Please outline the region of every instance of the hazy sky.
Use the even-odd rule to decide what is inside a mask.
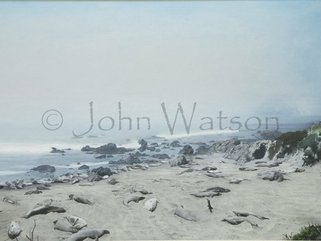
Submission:
[[[220,110],[230,116],[276,116],[285,121],[303,119],[321,115],[321,3],[317,1],[230,1],[178,2],[97,2],[93,3],[77,2],[0,2],[0,107],[1,113],[0,124],[2,139],[14,132],[21,132],[31,136],[37,133],[52,135],[41,126],[41,115],[48,109],[55,108],[63,113],[65,122],[61,132],[71,132],[71,128],[86,128],[89,117],[89,102],[94,100],[95,118],[108,115],[117,117],[117,102],[122,101],[124,115],[137,116],[149,116],[152,120],[152,128],[161,128],[165,123],[160,104],[164,101],[173,114],[180,101],[189,114],[193,103],[197,101],[196,117],[211,116],[215,118]]]

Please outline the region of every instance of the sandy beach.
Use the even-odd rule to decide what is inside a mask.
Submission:
[[[114,185],[108,184],[108,179],[93,183],[89,186],[84,186],[85,181],[75,184],[55,184],[40,194],[24,195],[27,190],[0,190],[1,199],[7,197],[18,202],[17,206],[1,201],[0,209],[1,213],[0,226],[1,240],[7,240],[8,225],[14,220],[21,225],[23,231],[18,240],[28,240],[24,237],[32,230],[35,220],[37,225],[34,233],[43,241],[65,240],[70,237],[70,233],[54,230],[53,222],[67,215],[72,215],[83,218],[87,223],[87,228],[106,229],[111,233],[100,238],[101,241],[108,240],[197,239],[282,239],[284,234],[299,231],[302,226],[321,222],[320,163],[299,173],[288,173],[285,180],[281,182],[262,180],[257,175],[259,171],[270,170],[274,168],[261,167],[256,171],[240,171],[239,166],[230,160],[224,159],[220,153],[208,156],[204,156],[200,159],[195,159],[190,168],[170,167],[167,162],[158,167],[151,167],[147,170],[134,170],[117,174],[112,176],[119,182]],[[53,205],[65,208],[66,213],[51,213],[44,215],[37,215],[26,219],[21,217],[38,203],[42,203],[51,198]],[[231,190],[221,195],[208,198],[214,210],[211,214],[207,205],[207,198],[200,198],[190,195],[212,187],[221,187]],[[236,217],[233,211],[251,213],[265,217],[269,219],[261,220],[253,216],[248,217],[249,222],[243,222],[238,225],[232,225],[221,220]],[[127,207],[123,202],[125,197],[129,195],[133,189],[143,188],[152,194],[142,195],[146,198],[137,203],[131,202]],[[174,214],[177,206],[182,206],[196,217],[197,221],[188,221]],[[156,209],[153,213],[144,208],[144,202],[150,198],[155,198],[159,201]],[[91,201],[92,205],[82,204],[68,198],[71,193],[86,198]],[[204,175],[209,171],[201,170],[205,167],[214,167],[218,169],[212,172],[224,174],[219,179]],[[238,184],[233,184],[229,181],[237,178],[244,181]],[[282,164],[274,169],[282,169]]]

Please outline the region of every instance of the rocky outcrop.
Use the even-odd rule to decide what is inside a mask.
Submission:
[[[98,175],[102,177],[105,176],[111,176],[113,173],[110,168],[106,167],[98,167],[100,168],[96,168],[92,170],[93,173],[97,173]]]
[[[166,159],[170,159],[169,155],[167,154],[163,154],[165,153],[161,154],[154,154],[150,156],[153,158],[162,160]]]
[[[236,139],[227,140],[222,142],[214,143],[210,150],[216,152],[224,153],[224,157],[238,161],[245,162],[262,159],[274,160],[275,161],[281,159],[295,157],[301,153],[303,157],[302,156],[303,165],[313,165],[321,160],[321,124],[301,131],[289,132],[280,135],[278,133],[274,134],[279,136],[274,140],[244,141],[240,141]]]
[[[52,149],[50,153],[56,153],[63,154],[66,152],[63,150],[61,150],[54,147],[52,147]]]
[[[172,147],[176,147],[174,148],[178,147],[181,147],[180,142],[177,140],[176,140],[170,143],[171,148]],[[166,142],[165,144],[167,144]]]
[[[77,169],[80,170],[88,170],[89,168],[90,167],[86,165],[82,165]]]
[[[146,142],[144,139],[142,139],[137,142],[140,144],[140,147],[137,149],[141,152],[143,152],[147,150],[152,152],[156,150],[156,147],[159,145],[156,143],[152,143],[152,144],[148,146],[147,140]]]
[[[281,150],[281,146],[279,141],[264,140],[262,141],[242,141],[234,139],[229,140],[213,144],[211,151],[216,152],[221,152],[225,153],[224,157],[226,158],[235,160],[241,162],[247,162],[260,159],[267,158],[271,160],[275,158],[280,151]]]
[[[211,147],[210,146],[206,144],[203,144],[201,145],[195,150],[194,155],[206,155],[210,154],[211,151],[210,150]]]
[[[143,139],[139,140],[138,143],[139,145],[140,143],[140,147],[138,149],[139,151],[144,152],[146,149],[147,151],[148,143]]]
[[[144,162],[134,154],[129,154],[129,156],[127,158],[118,160],[119,161],[111,161],[108,163],[113,164],[123,164],[130,165]]]
[[[250,144],[245,142],[242,142],[237,139],[233,139],[229,140],[215,143],[213,145],[210,149],[211,152],[225,153],[224,158],[232,159],[238,161],[246,162],[251,160],[249,153],[249,150]]]
[[[264,157],[266,153],[266,145],[264,143],[260,143],[259,147],[254,151],[252,155],[254,159],[260,159],[264,158]]]
[[[169,163],[171,167],[178,166],[180,166],[185,165],[189,163],[185,156],[184,155],[180,155],[182,156],[178,156],[176,159],[170,160],[170,162]]]
[[[37,171],[43,173],[52,173],[56,171],[54,170],[56,170],[54,166],[46,165],[41,165],[39,166],[38,166],[34,168],[30,169],[33,171]]]
[[[191,145],[186,145],[183,147],[184,148],[180,150],[179,154],[186,155],[192,155],[194,152],[194,150]]]
[[[88,146],[88,145],[82,148],[81,151],[86,152],[91,152],[97,154],[102,154],[100,155],[106,154],[110,155],[115,154],[124,154],[124,153],[133,151],[135,149],[131,149],[123,147],[117,147],[117,145],[113,143],[108,143],[108,144],[95,148]]]

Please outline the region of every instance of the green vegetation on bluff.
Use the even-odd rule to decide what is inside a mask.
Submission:
[[[310,226],[303,227],[300,231],[300,232],[296,234],[286,235],[285,234],[285,239],[288,240],[321,240],[321,225],[308,225]]]

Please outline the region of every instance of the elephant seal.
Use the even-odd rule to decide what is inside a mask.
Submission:
[[[240,218],[231,218],[229,219],[225,218],[227,219],[222,219],[223,222],[226,222],[232,225],[238,225],[244,222],[248,222],[252,227],[258,227],[258,225],[253,223],[246,219]]]
[[[75,201],[83,204],[92,205],[93,203],[89,200],[83,197],[77,196],[73,194],[70,194],[69,197],[70,200],[74,200]]]
[[[150,198],[152,199],[148,199],[144,204],[144,208],[151,212],[152,212],[157,208],[158,200],[155,198]]]
[[[232,179],[228,182],[231,184],[239,184],[245,179],[239,178],[235,178],[233,179]]]
[[[242,171],[257,171],[258,169],[257,168],[245,167],[240,167],[239,170]]]
[[[220,196],[221,194],[221,193],[213,191],[202,191],[197,193],[193,193],[190,195],[200,198],[209,197]]]
[[[222,193],[230,192],[230,189],[225,188],[221,187],[211,187],[213,188],[208,188],[204,191],[206,192],[207,191],[211,191],[215,192]]]
[[[17,222],[13,221],[12,221],[9,226],[8,233],[8,237],[11,239],[17,239],[17,237],[21,234],[22,230],[20,226]]]
[[[182,207],[177,207],[174,213],[174,215],[175,215],[189,221],[194,221],[194,222],[198,221],[198,218],[191,212],[185,209],[181,206]]]
[[[140,201],[145,199],[145,197],[136,195],[135,194],[131,194],[131,195],[126,196],[123,201],[123,204],[126,206],[128,206],[130,202],[133,202],[138,203]]]
[[[45,205],[43,206],[39,206],[27,212],[28,213],[24,216],[23,217],[27,219],[33,216],[41,214],[47,214],[51,212],[63,213],[67,211],[63,208],[49,205]]]
[[[87,238],[89,238],[97,240],[104,235],[111,233],[107,230],[101,230],[89,229],[85,229],[87,230],[82,230],[76,233],[71,235],[67,240],[68,241],[82,241],[86,239]]]
[[[153,193],[151,192],[150,192],[143,188],[136,187],[132,187],[131,192],[134,192],[132,193],[137,192],[138,192],[144,195],[151,194]]]
[[[5,202],[13,205],[17,205],[19,203],[17,201],[10,198],[6,196],[7,197],[3,197],[3,202]]]
[[[268,220],[269,218],[262,216],[257,215],[252,213],[242,212],[233,211],[234,214],[239,217],[245,217],[252,216],[257,218],[261,220]]]

